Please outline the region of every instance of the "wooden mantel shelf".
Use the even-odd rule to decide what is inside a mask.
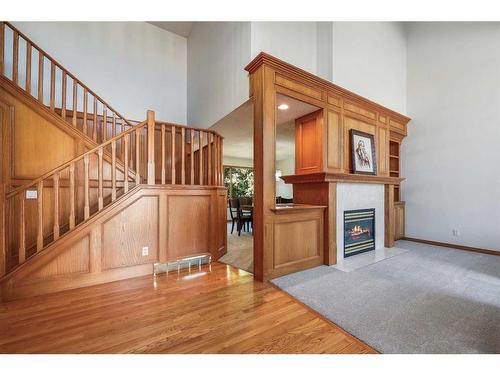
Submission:
[[[295,175],[282,176],[281,179],[289,184],[308,183],[331,182],[349,182],[366,183],[399,185],[401,181],[405,180],[404,178],[396,177],[351,174],[339,173],[326,173],[318,173]]]

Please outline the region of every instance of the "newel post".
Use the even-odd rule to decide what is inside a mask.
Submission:
[[[155,149],[154,151],[155,144],[154,140],[155,126],[155,115],[154,111],[148,110],[147,113],[147,139],[148,159],[147,166],[148,164],[147,171],[147,185],[155,185],[155,164],[154,160],[155,156]]]

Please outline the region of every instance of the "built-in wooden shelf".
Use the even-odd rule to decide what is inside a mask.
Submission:
[[[389,172],[391,177],[398,178],[400,177],[400,143],[395,141],[390,141],[389,146]],[[400,184],[395,185],[394,192],[394,199],[397,203],[400,199]]]

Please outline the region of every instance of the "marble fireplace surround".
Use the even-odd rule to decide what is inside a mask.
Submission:
[[[336,230],[337,236],[337,262],[342,262],[344,258],[344,211],[359,209],[375,208],[375,245],[376,249],[380,249],[384,248],[384,238],[385,234],[384,223],[384,184],[345,183],[337,182],[336,207],[336,219],[337,226]]]

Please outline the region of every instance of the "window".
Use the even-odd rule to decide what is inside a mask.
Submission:
[[[253,196],[254,186],[254,172],[253,168],[246,167],[230,166],[224,166],[224,184],[228,191],[228,198],[232,198],[242,196]]]

